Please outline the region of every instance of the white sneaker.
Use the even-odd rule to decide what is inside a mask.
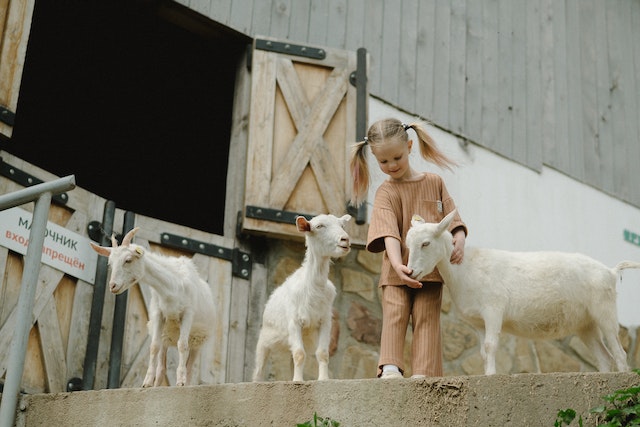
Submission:
[[[385,373],[384,371],[380,377],[382,379],[394,379],[403,378],[403,376],[400,372],[390,371],[386,371]]]
[[[426,378],[426,375],[415,374],[410,377],[412,379],[422,379]]]

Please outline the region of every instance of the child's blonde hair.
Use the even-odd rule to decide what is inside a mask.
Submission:
[[[370,182],[369,170],[365,148],[368,145],[374,146],[392,141],[409,142],[408,129],[412,129],[416,132],[421,155],[424,159],[444,168],[451,170],[456,163],[439,150],[434,141],[426,130],[424,124],[417,122],[406,124],[395,118],[386,118],[374,122],[369,128],[365,140],[353,144],[350,165],[350,169],[353,183],[351,201],[354,206],[358,206],[365,200]]]

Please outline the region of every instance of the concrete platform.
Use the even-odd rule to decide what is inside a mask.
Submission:
[[[295,426],[313,419],[314,413],[339,422],[341,427],[378,426],[553,426],[558,410],[572,408],[585,417],[591,408],[603,404],[602,396],[619,389],[639,384],[640,377],[633,372],[625,373],[576,373],[446,377],[417,380],[406,379],[384,380],[380,379],[247,383],[142,389],[118,389],[21,396],[15,426],[219,426]]]

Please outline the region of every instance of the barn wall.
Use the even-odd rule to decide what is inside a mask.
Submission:
[[[640,186],[634,185],[640,153],[640,94],[638,90],[640,71],[640,3],[633,0],[612,1],[536,0],[457,0],[449,2],[408,0],[355,0],[317,1],[277,0],[255,1],[179,0],[182,4],[211,19],[251,36],[264,35],[305,43],[353,50],[364,46],[372,56],[369,83],[371,94],[410,113],[427,119],[488,149],[537,171],[546,165],[636,206],[640,206]]]

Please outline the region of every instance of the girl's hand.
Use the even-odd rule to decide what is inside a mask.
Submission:
[[[464,230],[459,229],[453,237],[453,244],[454,248],[451,255],[450,262],[453,264],[458,264],[462,263],[464,256],[464,249],[466,237]]]
[[[422,284],[417,280],[410,277],[412,270],[403,264],[401,253],[400,241],[393,237],[388,236],[384,238],[385,244],[385,248],[390,262],[393,268],[403,283],[412,288],[422,288]]]
[[[423,287],[422,283],[417,280],[410,277],[412,270],[406,266],[401,264],[400,266],[394,267],[394,269],[402,281],[408,286],[412,288],[421,288]]]

